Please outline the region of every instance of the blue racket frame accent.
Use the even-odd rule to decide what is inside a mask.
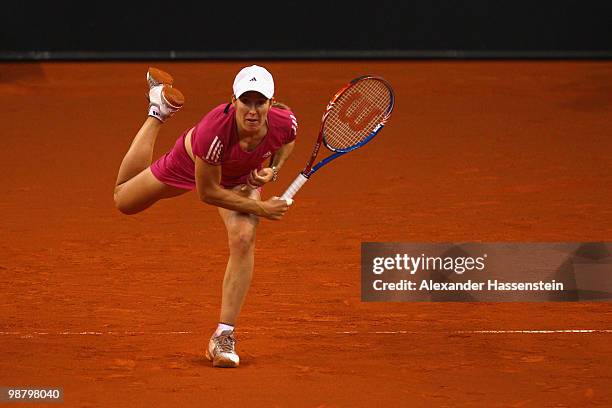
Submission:
[[[303,174],[308,178],[312,175],[318,170],[325,165],[337,158],[347,153],[363,146],[373,139],[376,135],[385,125],[379,125],[368,137],[361,142],[346,149],[338,150],[340,149],[334,149],[326,145],[327,148],[335,152],[334,154],[324,159],[320,162],[315,165],[308,174]]]

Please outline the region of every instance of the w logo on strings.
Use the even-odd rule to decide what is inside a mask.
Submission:
[[[366,128],[373,119],[381,114],[382,110],[375,106],[360,93],[359,92],[355,92],[346,99],[343,103],[343,107],[338,114],[339,119],[346,124],[354,131],[360,131]],[[348,110],[354,106],[352,105],[356,105],[350,113]]]

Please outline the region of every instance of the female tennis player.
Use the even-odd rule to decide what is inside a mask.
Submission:
[[[237,367],[240,359],[235,350],[234,326],[250,285],[253,270],[255,235],[259,217],[275,220],[281,219],[291,202],[274,197],[265,201],[261,201],[261,186],[276,179],[279,171],[293,150],[297,129],[297,121],[292,111],[284,105],[274,102],[274,82],[272,76],[265,68],[254,65],[242,69],[234,79],[232,102],[220,105],[210,111],[194,126],[182,133],[172,149],[152,164],[153,147],[161,125],[184,105],[183,94],[173,87],[173,78],[167,73],[151,67],[146,75],[149,85],[149,116],[135,137],[120,166],[114,193],[116,207],[124,214],[135,214],[149,207],[158,200],[177,196],[195,189],[203,202],[217,207],[227,230],[230,252],[223,283],[220,321],[208,344],[206,356],[217,367]],[[264,162],[269,159],[270,166],[264,166]]]

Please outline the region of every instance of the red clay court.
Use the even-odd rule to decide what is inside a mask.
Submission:
[[[230,99],[232,78],[245,62],[0,63],[2,179],[0,265],[0,386],[58,386],[64,389],[64,407],[217,406],[221,404],[262,407],[358,407],[381,406],[448,407],[561,407],[612,406],[612,304],[608,302],[552,303],[364,303],[360,301],[360,242],[610,241],[612,237],[612,63],[592,61],[411,61],[259,61],[275,75],[278,99],[293,107],[300,122],[297,147],[277,182],[264,188],[264,197],[281,194],[309,157],[325,105],[336,89],[352,78],[367,72],[385,77],[396,89],[397,105],[388,126],[369,145],[326,166],[298,194],[294,205],[281,222],[262,221],[258,233],[254,281],[236,329],[242,364],[237,370],[213,369],[203,356],[204,347],[217,322],[222,278],[227,258],[225,231],[216,210],[190,194],[161,202],[139,215],[128,217],[115,210],[112,195],[118,165],[146,114],[145,75],[149,64],[170,71],[186,98],[186,107],[162,128],[154,159],[171,147],[180,133],[216,105]]]

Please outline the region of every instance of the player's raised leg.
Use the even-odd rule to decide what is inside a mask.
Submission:
[[[170,74],[155,68],[149,68],[147,75],[149,107],[148,117],[134,138],[120,166],[115,186],[114,197],[116,206],[122,213],[133,214],[143,210],[151,205],[157,200],[183,194],[185,190],[163,184],[154,177],[149,168],[151,164],[156,139],[162,124],[184,105],[184,96],[180,91],[172,87],[173,79]]]

